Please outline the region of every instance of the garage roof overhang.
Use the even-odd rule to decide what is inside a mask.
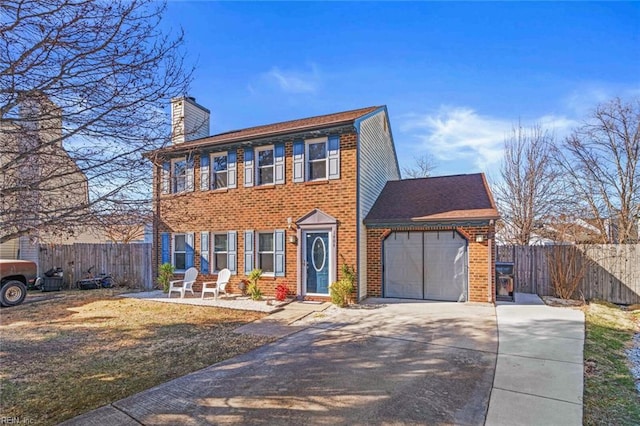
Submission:
[[[421,217],[390,219],[365,219],[364,223],[367,227],[374,228],[420,227],[467,226],[485,226],[494,224],[499,217],[493,209],[480,209],[478,210],[470,210],[450,211]]]
[[[399,220],[377,221],[373,222],[369,221],[364,221],[366,228],[431,228],[454,227],[486,226],[491,224],[492,219],[484,218],[470,218],[465,220]]]

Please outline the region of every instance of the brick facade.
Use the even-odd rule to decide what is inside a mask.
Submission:
[[[246,279],[245,270],[252,269],[257,262],[256,232],[273,233],[275,241],[273,255],[276,273],[262,278],[258,284],[263,294],[272,297],[278,284],[286,284],[291,294],[309,297],[302,287],[307,269],[302,231],[330,231],[329,267],[329,283],[340,278],[343,263],[353,267],[362,284],[354,298],[383,295],[382,249],[384,238],[393,231],[455,230],[468,241],[468,301],[492,302],[495,297],[494,268],[495,250],[493,221],[499,217],[483,174],[401,180],[384,107],[369,107],[361,109],[245,129],[178,143],[147,155],[154,163],[154,264],[156,268],[171,252],[172,234],[185,234],[186,246],[193,245],[183,256],[201,272],[193,291],[200,291],[202,281],[216,281],[216,274],[205,273],[201,260],[201,232],[209,236],[209,263],[213,270],[213,234],[225,233],[236,242],[236,250],[229,251],[228,258],[235,256],[235,273],[227,287],[233,293],[240,292],[239,284]],[[327,137],[326,154],[327,180],[294,183],[294,162],[297,179],[301,179],[300,165],[306,169],[311,145],[306,145],[304,155],[296,144],[296,157],[294,161],[294,139],[311,141],[319,137]],[[201,190],[200,157],[226,151],[229,155],[228,177],[231,188],[216,190]],[[245,166],[254,173],[257,165],[257,148],[274,145],[274,185],[245,187]],[[170,159],[188,171],[175,181],[185,192],[169,194]],[[253,240],[253,264],[245,267],[245,237]],[[211,177],[212,157],[204,159],[205,175]],[[246,148],[253,148],[253,160],[244,158]],[[489,241],[475,242],[478,234],[489,235]],[[425,227],[416,228],[414,219],[419,217]],[[397,227],[385,229],[390,224],[407,224],[408,228]],[[284,147],[284,182],[282,178],[282,147]],[[451,225],[436,227],[430,224],[437,221]],[[247,181],[256,180],[257,173]]]
[[[434,231],[457,230],[468,242],[468,302],[495,302],[495,257],[496,253],[494,235],[496,226],[487,224],[483,226],[433,226],[417,227],[367,228],[368,257],[367,262],[367,296],[372,297],[383,297],[382,285],[383,279],[382,263],[383,243],[386,237],[395,231]],[[491,239],[481,242],[475,242],[478,234],[486,235]]]
[[[218,232],[237,231],[237,275],[232,276],[229,288],[236,293],[240,292],[238,285],[245,278],[244,271],[244,231],[273,231],[277,229],[286,229],[285,248],[285,277],[263,277],[258,285],[265,295],[274,295],[276,286],[285,282],[293,294],[300,294],[298,279],[298,244],[290,243],[288,238],[297,234],[296,228],[287,229],[287,218],[291,217],[295,221],[317,208],[337,219],[336,245],[338,265],[334,265],[339,277],[342,261],[357,267],[356,239],[357,207],[356,196],[356,148],[357,136],[355,132],[340,135],[340,179],[315,182],[293,183],[292,175],[293,161],[293,140],[284,140],[285,148],[285,183],[277,185],[244,187],[244,167],[243,149],[237,148],[237,189],[200,191],[199,153],[195,152],[194,191],[157,196],[160,192],[160,166],[155,167],[156,216],[158,220],[155,236],[155,265],[160,264],[160,232],[177,233],[194,232],[195,266],[200,271],[200,231]],[[215,281],[216,275],[200,274],[193,291],[199,291],[202,281]]]

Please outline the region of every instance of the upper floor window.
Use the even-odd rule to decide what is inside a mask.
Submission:
[[[221,153],[219,154],[211,154],[211,165],[212,163],[211,172],[212,173],[211,180],[211,189],[218,189],[227,188],[228,184],[228,174],[227,153]]]
[[[172,179],[172,193],[184,192],[187,188],[187,174],[188,164],[187,159],[183,157],[183,158],[174,159],[171,163],[172,165],[171,175]]]
[[[307,181],[320,180],[327,179],[327,142],[325,138],[319,140],[317,139],[307,141],[307,165],[306,169],[307,177]]]
[[[272,145],[267,147],[262,147],[256,148],[257,164],[257,171],[256,175],[257,185],[265,185],[274,184],[274,150]]]
[[[340,135],[329,135],[331,136],[304,140],[294,140],[293,145],[292,157],[293,173],[293,182],[298,183],[314,181],[324,181],[340,179]]]

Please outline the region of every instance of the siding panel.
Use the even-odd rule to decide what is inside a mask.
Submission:
[[[360,127],[359,180],[358,184],[360,193],[358,225],[359,247],[359,265],[358,278],[360,299],[366,297],[367,253],[366,230],[362,222],[372,207],[387,181],[400,179],[400,176],[391,134],[385,110],[380,112],[362,121]]]

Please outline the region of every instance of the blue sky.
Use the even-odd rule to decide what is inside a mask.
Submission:
[[[190,94],[212,111],[212,133],[374,105],[387,105],[401,168],[412,165],[415,157],[427,153],[435,157],[438,175],[484,171],[493,176],[499,166],[504,140],[515,123],[541,124],[560,137],[582,122],[596,104],[616,96],[625,98],[640,97],[640,3],[614,2],[533,3],[529,2],[204,2],[170,1],[164,25],[173,29],[185,29],[187,60],[197,66]]]

